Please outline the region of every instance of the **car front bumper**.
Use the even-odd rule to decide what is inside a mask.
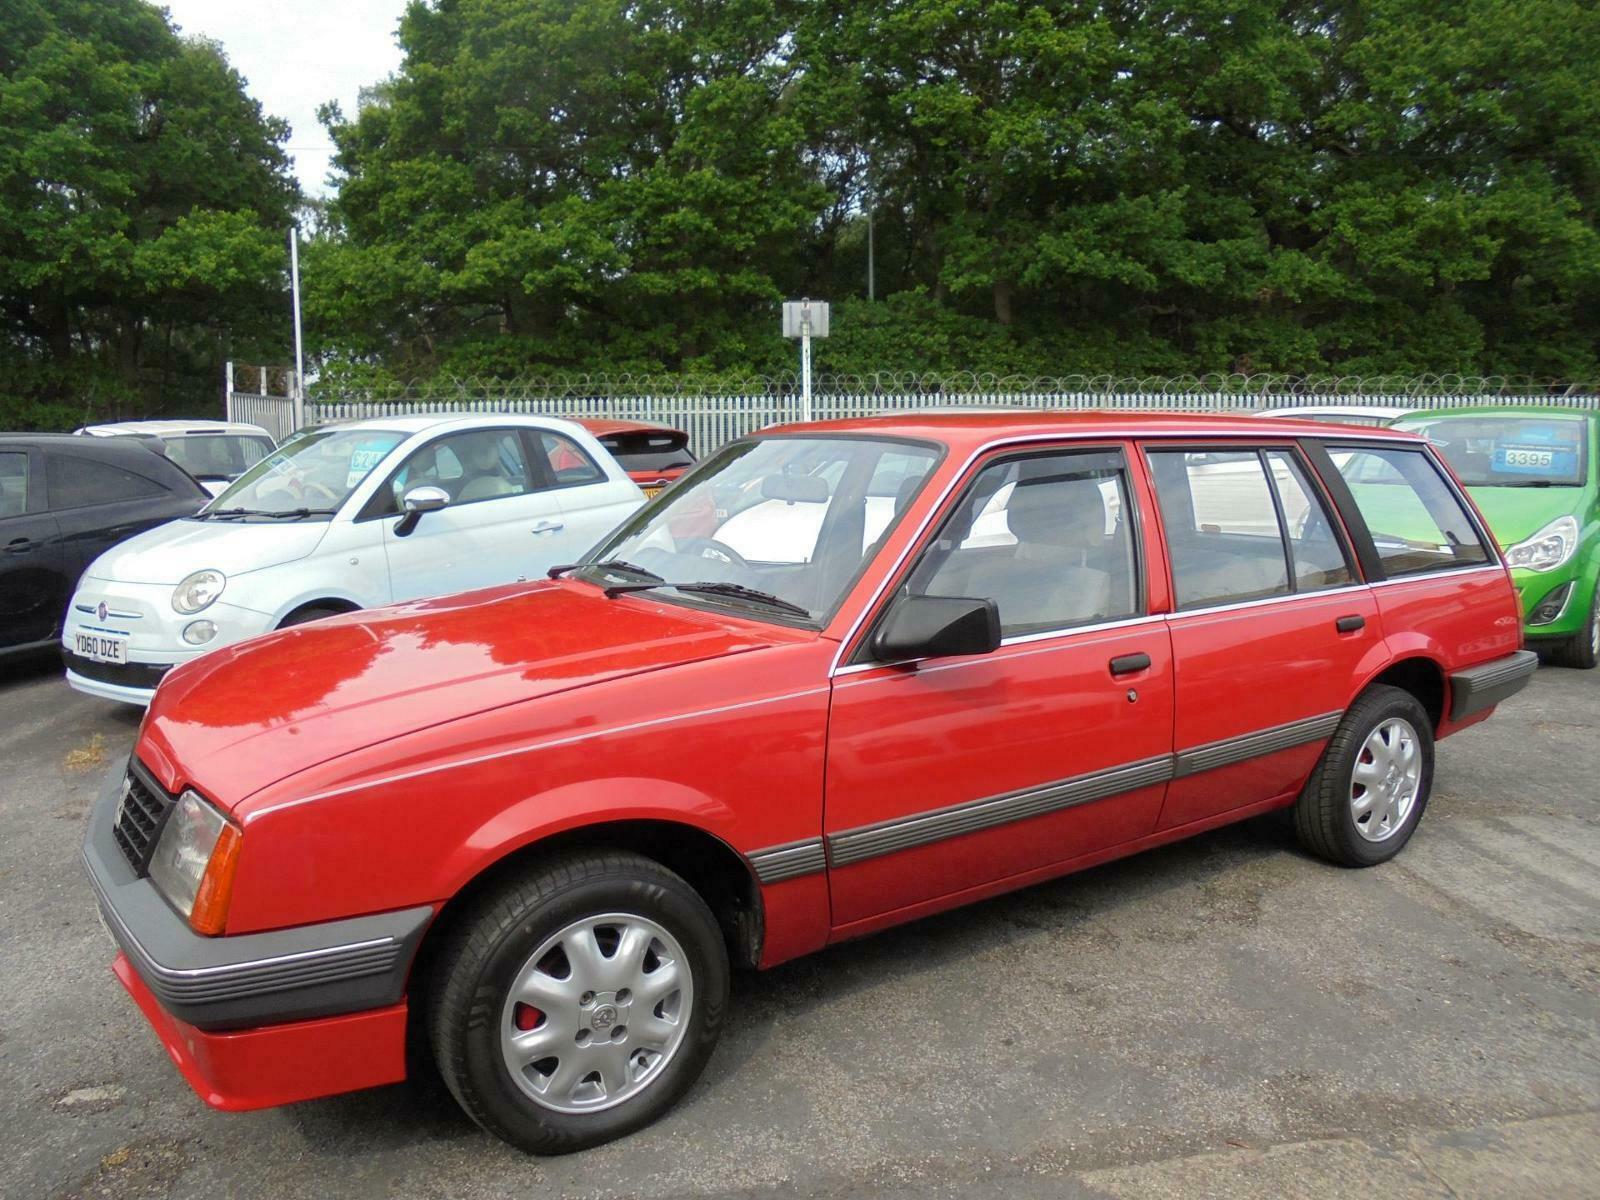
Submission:
[[[113,835],[125,774],[120,766],[110,774],[91,813],[82,854],[105,926],[119,949],[113,970],[149,1020],[182,1073],[208,1103],[225,1108],[259,1107],[391,1082],[404,1077],[405,987],[413,955],[435,911],[431,906],[259,933],[214,937],[199,936],[124,856]]]
[[[1595,566],[1576,559],[1553,571],[1537,572],[1513,567],[1511,574],[1520,604],[1525,636],[1530,640],[1567,638],[1585,631],[1595,597],[1596,583]],[[1566,589],[1558,614],[1552,619],[1543,616],[1536,624],[1534,618],[1540,606],[1562,588]]]
[[[220,600],[196,615],[178,615],[170,606],[172,588],[167,585],[125,583],[84,576],[69,605],[60,638],[72,688],[100,698],[147,706],[162,676],[173,667],[217,648],[269,632],[273,617]],[[126,664],[96,663],[77,654],[75,637],[79,632],[125,639],[127,660]],[[210,621],[218,630],[211,640],[198,646],[183,641],[183,629],[198,620]],[[99,616],[103,604],[106,616]]]

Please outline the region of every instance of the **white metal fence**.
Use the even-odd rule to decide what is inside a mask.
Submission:
[[[469,397],[421,394],[387,397],[306,398],[302,420],[291,398],[233,391],[229,397],[229,418],[257,423],[281,439],[300,426],[378,417],[426,414],[536,414],[567,418],[605,418],[643,421],[671,426],[689,432],[692,446],[701,454],[764,427],[804,419],[800,396],[779,392],[743,394],[538,395],[486,392]],[[1382,406],[1427,409],[1498,403],[1536,403],[1583,409],[1600,409],[1600,394],[1586,393],[1545,397],[1468,394],[1258,394],[1243,392],[1050,391],[990,391],[886,394],[878,392],[820,392],[813,397],[811,419],[824,420],[916,409],[1009,408],[1245,412],[1304,404]]]

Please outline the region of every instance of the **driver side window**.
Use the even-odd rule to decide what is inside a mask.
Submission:
[[[999,462],[983,470],[912,574],[908,586],[909,594],[993,599],[998,609],[1002,633],[1007,636],[1092,624],[1138,615],[1140,603],[1125,465],[1119,451],[1088,451],[1028,456]]]
[[[377,498],[376,516],[399,514],[405,494],[415,488],[425,486],[442,488],[450,497],[451,506],[528,494],[533,489],[520,437],[513,430],[476,430],[452,434],[435,440],[415,450],[395,472]]]

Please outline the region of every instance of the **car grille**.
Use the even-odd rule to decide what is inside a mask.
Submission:
[[[171,667],[170,663],[160,665],[135,663],[123,664],[97,663],[64,649],[62,655],[68,669],[81,677],[98,682],[140,688],[155,688]]]
[[[121,798],[118,805],[113,833],[118,845],[139,876],[146,874],[162,828],[176,799],[160,787],[136,759],[130,760]]]

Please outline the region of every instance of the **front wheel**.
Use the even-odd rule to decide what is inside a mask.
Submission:
[[[684,880],[653,861],[634,854],[593,852],[559,857],[480,899],[459,924],[440,955],[429,1017],[431,1043],[444,1081],[465,1111],[486,1130],[529,1152],[556,1155],[597,1145],[638,1129],[659,1117],[689,1089],[709,1058],[724,1022],[729,984],[728,955],[715,918],[699,895]]]
[[[1420,820],[1431,791],[1434,761],[1433,727],[1425,709],[1411,693],[1393,686],[1375,685],[1367,689],[1347,711],[1295,805],[1294,818],[1298,839],[1308,851],[1336,864],[1354,867],[1376,865],[1393,857],[1406,844]]]
[[[1549,651],[1550,661],[1555,665],[1579,669],[1594,669],[1600,662],[1600,585],[1591,599],[1584,627],[1576,634],[1553,645]]]

